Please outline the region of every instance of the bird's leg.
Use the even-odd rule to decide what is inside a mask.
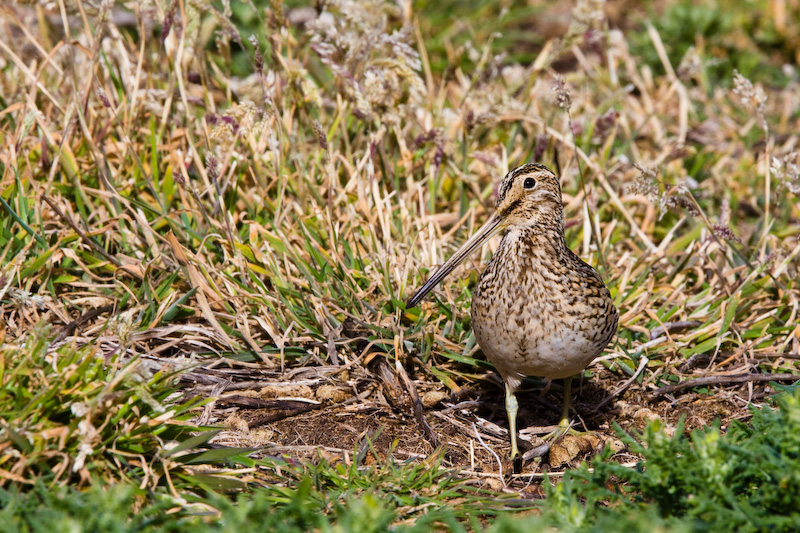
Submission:
[[[543,437],[544,440],[550,443],[554,443],[570,431],[569,409],[571,397],[571,388],[573,377],[571,376],[564,379],[563,410],[558,426],[555,430]]]
[[[506,383],[505,389],[506,395],[505,400],[506,408],[509,424],[509,433],[511,441],[511,452],[510,456],[513,466],[513,472],[517,474],[521,473],[522,465],[522,457],[519,452],[517,441],[517,429],[516,425],[518,409],[518,402],[514,393],[514,389]]]
[[[569,419],[569,409],[571,397],[571,386],[573,378],[571,375],[570,377],[564,378],[564,391],[563,410],[561,418],[559,422],[559,429],[564,430],[568,429],[570,424]]]
[[[509,433],[511,441],[511,459],[516,460],[519,456],[519,452],[517,444],[517,439],[516,422],[518,410],[518,402],[512,389],[506,384],[505,390],[506,394],[505,399],[505,403],[509,424]]]
[[[564,395],[562,416],[556,429],[541,438],[543,443],[526,452],[524,456],[524,460],[529,460],[533,458],[542,456],[549,451],[551,445],[558,441],[567,434],[572,435],[581,435],[581,433],[570,428],[569,411],[571,396],[571,388],[573,377],[564,378]]]

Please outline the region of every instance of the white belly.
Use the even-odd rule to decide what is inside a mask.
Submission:
[[[489,330],[479,326],[474,328],[477,340],[487,358],[498,370],[504,378],[508,375],[535,376],[553,379],[569,377],[578,373],[588,366],[597,355],[602,352],[603,347],[598,347],[596,342],[589,339],[581,332],[562,328],[557,331],[553,331],[544,338],[534,334],[522,334],[520,330],[514,327],[504,327],[509,321],[499,321]],[[542,322],[547,322],[547,317],[541,317]]]

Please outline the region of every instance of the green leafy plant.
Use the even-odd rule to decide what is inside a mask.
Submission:
[[[596,524],[610,525],[622,517],[630,522],[631,530],[652,531],[652,518],[669,530],[711,531],[718,530],[759,531],[790,531],[800,525],[800,387],[775,396],[776,407],[751,408],[753,417],[749,424],[734,421],[725,433],[718,423],[708,428],[695,430],[686,436],[680,426],[673,437],[668,437],[658,424],[651,424],[637,438],[621,433],[631,453],[641,458],[634,467],[624,466],[605,457],[567,473],[562,483],[548,490],[547,505],[542,506],[543,515],[552,524],[580,530],[604,530]]]
[[[198,397],[178,402],[168,400],[176,391],[175,369],[157,369],[136,357],[120,362],[118,358],[105,359],[91,344],[79,348],[69,343],[53,349],[53,338],[46,327],[40,327],[19,339],[20,345],[6,344],[0,349],[0,360],[4,362],[0,385],[0,446],[6,450],[2,466],[6,474],[2,483],[14,482],[33,485],[41,481],[52,485],[72,483],[84,484],[95,478],[105,483],[116,481],[134,484],[154,490],[158,487],[175,486],[191,480],[197,465],[225,465],[227,460],[248,453],[240,449],[203,449],[216,432],[185,423],[206,400]],[[220,489],[245,486],[241,481],[221,475],[215,479],[210,467],[203,478],[206,485]]]

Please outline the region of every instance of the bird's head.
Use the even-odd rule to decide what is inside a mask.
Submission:
[[[496,219],[500,228],[504,228],[513,226],[540,227],[561,223],[563,215],[563,210],[560,185],[557,177],[550,169],[540,164],[530,163],[519,167],[508,173],[499,185],[495,209],[492,218]]]
[[[532,163],[523,165],[509,172],[500,183],[494,212],[486,223],[439,269],[430,278],[406,303],[407,308],[417,305],[422,299],[429,292],[474,251],[492,236],[506,228],[529,228],[534,230],[548,228],[563,228],[563,208],[560,185],[557,176],[544,165]]]

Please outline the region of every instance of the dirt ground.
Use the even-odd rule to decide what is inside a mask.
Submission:
[[[542,457],[526,462],[519,477],[512,479],[503,391],[497,374],[487,373],[473,383],[464,383],[457,396],[418,375],[408,379],[411,391],[393,365],[379,355],[377,362],[363,367],[310,366],[281,373],[248,368],[200,369],[185,376],[192,390],[218,397],[205,410],[201,422],[228,427],[215,440],[220,444],[262,448],[257,455],[278,456],[291,460],[363,461],[366,465],[392,457],[397,461],[430,458],[439,445],[446,451],[441,463],[482,485],[511,488],[515,484],[528,484],[531,476],[561,472],[596,454],[605,445],[614,447],[619,462],[636,462],[616,437],[615,424],[634,436],[652,420],[660,420],[668,433],[675,433],[681,418],[685,417],[684,432],[706,426],[719,419],[724,431],[732,421],[749,419],[748,404],[758,404],[773,391],[767,383],[728,383],[700,392],[688,388],[669,394],[653,394],[655,387],[633,382],[615,398],[610,396],[626,381],[597,362],[590,368],[592,377],[574,380],[570,415],[575,429],[593,432],[600,440],[584,442],[581,437],[567,436]],[[560,414],[563,389],[560,379],[551,383],[529,378],[519,396],[520,447],[523,453],[538,443],[537,437],[555,429]]]

